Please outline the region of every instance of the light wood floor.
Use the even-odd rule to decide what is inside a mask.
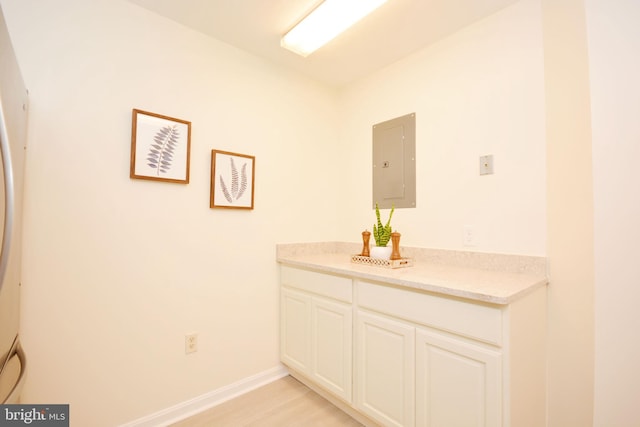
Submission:
[[[292,377],[288,376],[217,406],[209,410],[172,425],[172,427],[245,427],[251,426],[268,427],[303,427],[325,426],[329,427],[352,426],[363,426],[348,415]]]

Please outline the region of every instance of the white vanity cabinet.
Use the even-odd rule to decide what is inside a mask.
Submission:
[[[281,361],[291,369],[293,375],[302,374],[302,380],[367,425],[437,427],[540,427],[546,424],[546,286],[539,286],[503,304],[458,297],[387,282],[383,275],[377,281],[374,274],[364,274],[355,269],[352,275],[281,265]]]
[[[415,329],[412,325],[379,315],[359,310],[357,314],[356,329],[356,398],[355,407],[369,417],[382,423],[386,426],[414,426],[415,420]]]
[[[352,281],[348,278],[286,267],[281,268],[281,298],[280,345],[281,361],[291,368],[308,377],[322,387],[350,404],[352,398],[352,351],[353,345],[352,330]]]
[[[422,328],[416,328],[416,426],[501,426],[502,367],[500,351],[455,338]]]
[[[502,385],[502,311],[499,307],[453,299],[362,281],[356,281],[356,294],[358,335],[357,358],[364,366],[357,366],[357,404],[360,409],[386,425],[401,426],[500,426],[502,417],[501,407]],[[386,399],[377,398],[372,402],[375,391],[371,390],[393,390]],[[391,375],[380,375],[385,365],[391,367]],[[374,338],[385,346],[370,345]],[[371,362],[387,359],[385,364]]]
[[[500,352],[405,322],[359,310],[357,314],[356,377],[356,408],[387,426],[499,426],[501,417],[501,356]]]
[[[310,373],[311,365],[311,296],[307,294],[291,290],[284,287],[281,291],[280,319],[280,353],[282,362],[286,364],[290,367],[304,373]]]

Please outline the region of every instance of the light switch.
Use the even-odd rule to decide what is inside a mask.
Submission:
[[[485,155],[480,157],[479,163],[479,167],[480,175],[484,175],[493,174],[494,172],[493,159],[493,155]]]

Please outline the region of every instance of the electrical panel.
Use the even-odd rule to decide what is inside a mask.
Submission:
[[[373,125],[373,207],[377,203],[380,208],[416,208],[416,193],[415,126],[415,113],[407,115]]]

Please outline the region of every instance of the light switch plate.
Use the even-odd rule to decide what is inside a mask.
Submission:
[[[483,155],[485,156],[480,156],[479,165],[479,169],[480,175],[485,175],[492,174],[494,173],[493,156],[494,155]]]

